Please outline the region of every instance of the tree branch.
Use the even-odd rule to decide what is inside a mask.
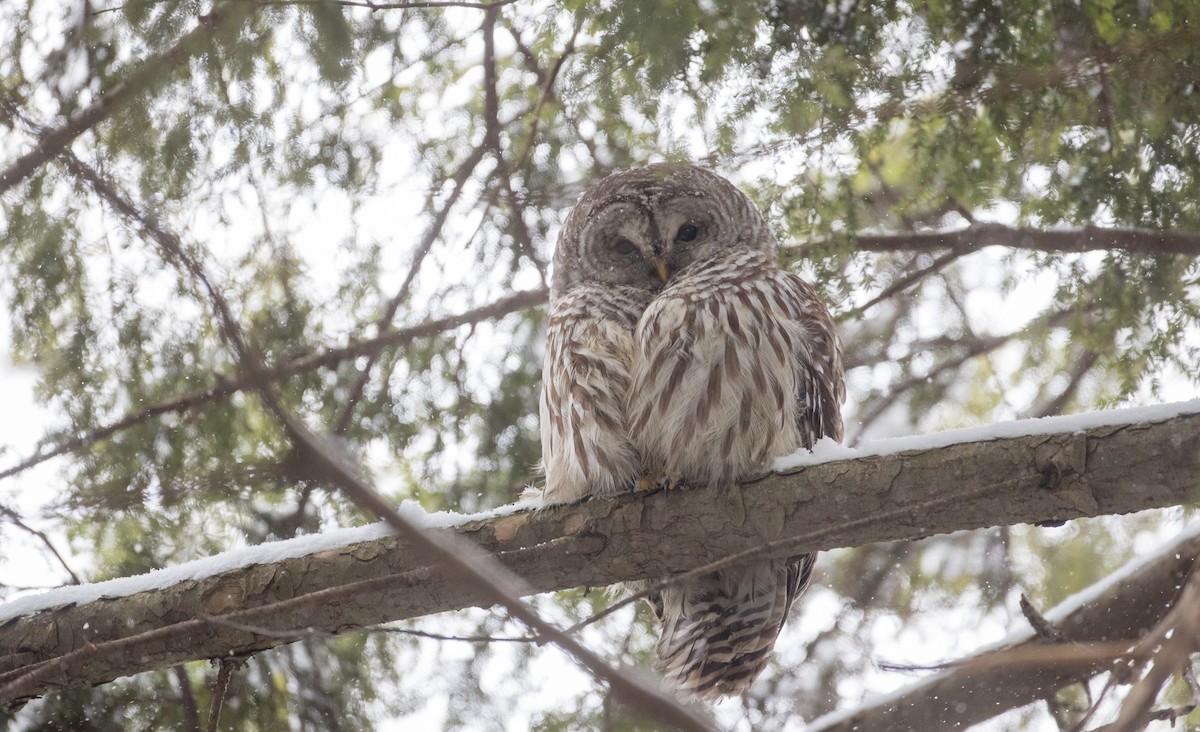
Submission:
[[[211,12],[199,18],[199,24],[163,54],[143,61],[125,75],[123,79],[60,127],[50,130],[39,136],[38,144],[0,172],[0,194],[4,193],[30,175],[41,166],[67,149],[75,139],[110,116],[132,97],[143,96],[166,80],[174,69],[184,65],[192,58],[207,49],[218,33],[237,24],[251,13],[254,7],[253,3],[227,2],[219,5]],[[12,117],[20,117],[15,100],[0,97],[0,109]]]
[[[949,670],[938,673],[882,700],[815,720],[806,728],[811,732],[842,732],[876,729],[963,729],[1008,710],[1038,701],[1056,689],[1111,669],[1115,658],[1127,653],[1139,653],[1137,639],[1163,623],[1184,606],[1178,591],[1200,559],[1200,535],[1193,531],[1177,539],[1133,572],[1118,572],[1076,597],[1089,597],[1087,603],[1068,601],[1045,614],[1068,642],[1055,644],[1035,636],[1001,650],[987,652],[956,663]]]
[[[18,513],[9,507],[0,504],[0,516],[6,517],[9,521],[19,528],[39,539],[42,543],[68,574],[72,584],[81,584],[81,580],[45,533],[26,524]]]
[[[942,254],[927,265],[898,277],[878,294],[867,302],[846,314],[846,318],[860,319],[865,312],[880,303],[900,293],[924,279],[934,274],[968,253],[963,250],[952,250]]]
[[[1125,228],[1109,228],[1094,226],[1065,230],[1043,230],[1014,227],[996,223],[985,223],[954,231],[875,234],[863,233],[852,236],[855,249],[871,252],[921,251],[947,249],[969,252],[991,246],[1050,252],[1080,253],[1092,251],[1115,250],[1151,254],[1185,254],[1200,257],[1200,234]],[[801,258],[813,245],[782,248],[781,256],[792,261]]]
[[[743,552],[742,560],[916,537],[958,530],[1134,511],[1194,501],[1200,467],[1200,415],[1190,414],[1157,421],[1080,430],[1069,420],[1062,432],[956,444],[938,448],[822,463],[724,491],[683,490],[619,498],[471,522],[440,532],[468,539],[524,580],[526,593],[670,576]],[[265,627],[274,633],[345,632],[382,622],[477,605],[490,606],[496,599],[400,537],[391,536],[294,558],[244,567],[118,598],[118,591],[97,586],[95,596],[62,600],[74,605],[16,616],[0,605],[0,673],[0,703],[8,704],[55,689],[95,683],[189,659],[255,652],[286,641],[204,620],[205,615]],[[55,662],[32,683],[11,686],[31,668],[73,653],[73,662]],[[111,642],[119,645],[112,653],[87,653],[86,648]],[[119,646],[138,632],[148,638]],[[1140,602],[1131,605],[1161,607],[1161,603]]]
[[[426,258],[441,235],[452,208],[456,205],[469,178],[474,172],[485,155],[486,147],[482,144],[475,148],[459,166],[451,179],[452,189],[430,223],[422,239],[416,247],[406,275],[398,290],[389,300],[375,324],[376,333],[385,333],[392,324],[399,307],[409,298],[412,286]],[[354,413],[370,379],[370,373],[381,352],[377,351],[369,355],[350,388],[340,410],[334,421],[333,433],[344,434],[349,427]],[[435,201],[435,193],[431,192],[426,204],[427,208],[433,210]]]
[[[1151,709],[1163,686],[1174,674],[1180,672],[1186,665],[1190,666],[1190,657],[1196,649],[1200,627],[1200,574],[1194,568],[1170,611],[1157,629],[1139,644],[1145,652],[1153,653],[1152,665],[1146,674],[1133,688],[1125,700],[1119,717],[1112,725],[1114,732],[1134,732],[1145,729],[1153,715]]]
[[[376,337],[311,354],[280,365],[264,367],[258,371],[231,377],[219,376],[215,386],[148,407],[44,449],[8,468],[0,470],[0,479],[8,478],[55,457],[86,448],[117,433],[166,414],[187,412],[209,403],[221,401],[239,392],[255,390],[262,385],[285,380],[297,375],[321,368],[332,368],[347,360],[377,354],[384,349],[406,345],[414,340],[429,337],[466,325],[497,318],[545,303],[548,295],[545,289],[518,292],[483,306],[454,315],[426,321],[413,326],[383,333]]]
[[[381,519],[408,540],[412,554],[440,567],[453,580],[473,585],[491,604],[500,605],[512,616],[564,651],[599,680],[605,681],[616,695],[638,712],[677,729],[707,732],[712,726],[677,700],[631,676],[626,670],[610,665],[605,659],[543,618],[520,597],[530,593],[521,579],[489,556],[481,553],[469,542],[453,534],[433,532],[401,514],[361,477],[359,469],[338,446],[313,434],[290,413],[269,383],[254,390],[265,409],[282,427],[305,471],[330,481],[352,503],[369,516]],[[206,271],[202,261],[188,252],[178,235],[162,227],[149,212],[138,207],[109,182],[68,152],[63,155],[72,171],[88,183],[112,207],[138,224],[149,236],[165,260],[200,283],[217,320],[220,333],[237,358],[239,373],[252,373],[262,369],[258,353],[246,337],[226,299]],[[16,691],[66,666],[64,657],[21,674],[3,688]],[[215,723],[221,709],[216,689],[210,723]],[[91,646],[81,655],[104,657],[103,644],[92,652]],[[225,664],[230,651],[215,653]]]

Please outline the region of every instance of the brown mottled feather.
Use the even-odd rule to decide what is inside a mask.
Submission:
[[[768,467],[772,459],[827,437],[842,439],[840,405],[844,395],[841,349],[829,312],[809,284],[776,266],[775,242],[764,220],[745,195],[719,176],[692,166],[656,165],[611,176],[589,190],[567,217],[555,254],[541,404],[545,503],[564,503],[592,495],[609,495],[630,486],[640,475],[720,489]],[[716,572],[675,586],[649,598],[663,626],[657,646],[658,666],[681,694],[707,699],[743,692],[765,666],[790,606],[809,580],[815,555],[805,554]],[[683,223],[693,224],[695,237],[670,239]],[[669,263],[670,279],[664,288],[655,260]]]

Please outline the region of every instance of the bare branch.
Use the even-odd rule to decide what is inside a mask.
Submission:
[[[812,721],[809,732],[845,732],[875,729],[962,729],[1006,711],[1042,699],[1049,691],[1076,682],[1081,674],[1092,675],[1113,669],[1114,659],[1136,658],[1149,651],[1135,640],[1138,635],[1152,628],[1151,637],[1172,609],[1184,604],[1172,602],[1200,556],[1200,536],[1192,532],[1177,539],[1136,570],[1121,574],[1120,581],[1104,580],[1089,592],[1087,604],[1065,604],[1046,613],[1070,642],[1053,645],[1035,637],[1010,648],[973,657],[883,699]]]
[[[530,130],[521,153],[518,157],[516,165],[518,169],[522,168],[528,160],[535,145],[541,118],[541,112],[547,102],[555,97],[554,85],[567,59],[575,52],[577,38],[582,29],[584,20],[583,14],[577,14],[572,34],[565,45],[562,53],[558,56],[550,70],[546,72],[538,65],[536,55],[524,43],[517,29],[510,23],[506,23],[506,28],[511,36],[527,67],[537,76],[542,87],[542,93],[530,116]],[[578,135],[596,158],[594,144],[582,135]]]
[[[513,172],[505,156],[500,137],[498,78],[495,51],[495,29],[499,14],[495,11],[489,11],[482,27],[484,46],[483,63],[486,131],[484,140],[496,163],[496,178],[509,203],[509,230],[513,238],[516,249],[527,257],[538,270],[544,285],[548,282],[547,266],[536,255],[531,234],[524,220],[524,205],[513,184]],[[534,111],[534,125],[545,97],[545,90]]]
[[[376,333],[383,333],[390,328],[399,308],[410,296],[412,287],[424,261],[441,235],[451,211],[460,198],[466,183],[484,157],[487,147],[483,144],[475,147],[451,177],[452,189],[430,223],[422,239],[416,247],[406,275],[398,290],[388,302],[375,324]],[[350,422],[370,378],[370,372],[377,361],[380,351],[367,355],[367,361],[359,371],[357,378],[351,387],[335,420],[333,432],[341,435],[348,429]],[[432,209],[434,204],[434,194],[432,191],[425,207]]]
[[[198,705],[192,690],[190,680],[183,665],[177,664],[170,669],[179,687],[185,727],[188,732],[201,732]]]
[[[908,273],[898,278],[876,296],[863,305],[850,312],[846,317],[851,318],[857,318],[874,306],[909,288],[914,284],[937,272],[968,253],[963,250],[952,250],[941,255],[926,266]]]
[[[1151,709],[1163,686],[1172,675],[1181,671],[1200,640],[1200,573],[1193,569],[1169,614],[1140,645],[1144,653],[1153,652],[1153,660],[1147,673],[1133,688],[1125,699],[1120,715],[1111,726],[1113,732],[1133,732],[1144,729],[1151,719]]]
[[[777,556],[996,525],[1125,512],[1192,501],[1200,461],[1200,414],[1165,421],[951,445],[942,448],[824,463],[723,491],[685,489],[513,514],[436,533],[464,537],[526,579],[521,593],[675,576],[703,566],[707,571],[732,557]],[[11,619],[0,627],[0,704],[72,685],[92,683],[193,658],[251,653],[285,641],[239,631],[196,617],[199,612],[297,637],[313,631],[343,632],[388,621],[470,606],[495,604],[494,595],[401,535],[263,565],[254,565],[125,598],[106,588],[106,598]],[[949,470],[956,476],[951,489],[942,478]],[[1129,612],[1154,603],[1150,594]],[[1056,622],[1066,633],[1076,627]]]
[[[889,385],[886,395],[874,402],[859,418],[858,431],[848,443],[853,446],[859,443],[869,427],[895,403],[910,391],[922,385],[933,382],[944,374],[959,368],[974,358],[988,354],[1026,334],[1033,327],[1063,327],[1077,312],[1069,307],[1042,314],[1032,322],[1019,329],[1006,334],[981,338],[965,342],[963,351],[940,362],[923,375],[914,375],[901,382]]]
[[[1061,414],[1076,395],[1085,378],[1100,359],[1100,352],[1088,347],[1073,363],[1068,371],[1068,382],[1058,394],[1051,399],[1039,405],[1035,401],[1035,405],[1030,411],[1030,416],[1045,417]],[[1044,401],[1040,398],[1038,402]]]
[[[231,674],[235,666],[239,665],[238,661],[228,658],[222,658],[219,662],[219,668],[218,675],[213,683],[211,704],[209,710],[207,732],[216,732],[219,728],[219,721],[227,692]]]

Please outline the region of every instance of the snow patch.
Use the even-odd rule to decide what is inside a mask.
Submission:
[[[1042,418],[1019,420],[921,435],[867,441],[857,448],[845,447],[828,438],[823,438],[815,444],[811,452],[803,449],[777,459],[773,465],[773,471],[782,472],[828,462],[872,456],[885,456],[907,451],[936,449],[956,444],[979,442],[998,439],[1084,431],[1097,428],[1144,422],[1161,422],[1183,415],[1200,413],[1200,398],[1188,401]]]
[[[0,622],[61,606],[88,603],[104,598],[117,598],[169,587],[185,581],[199,580],[249,566],[272,563],[325,551],[336,550],[355,543],[376,540],[397,533],[383,521],[367,525],[339,529],[246,547],[138,575],[89,584],[63,586],[38,594],[23,596],[0,605]],[[405,500],[396,508],[402,517],[421,527],[436,529],[448,528],[479,520],[493,519],[536,507],[536,502],[524,501],[473,514],[462,514],[446,511],[426,513],[416,501]]]
[[[0,605],[0,622],[60,606],[87,603],[103,598],[116,598],[168,587],[184,581],[197,580],[248,566],[271,563],[324,551],[335,550],[354,543],[375,540],[395,533],[385,524],[379,522],[365,526],[346,528],[238,549],[144,574],[88,584],[64,586],[38,594],[23,596]],[[1182,415],[1200,413],[1200,398],[1190,401],[1037,419],[1022,420],[916,436],[871,441],[858,448],[844,447],[827,438],[819,441],[811,452],[802,450],[776,460],[772,469],[782,472],[826,462],[938,448],[956,444],[1026,436],[1078,431],[1141,422],[1160,422]],[[537,499],[526,499],[485,512],[466,514],[445,511],[427,513],[414,501],[403,501],[398,509],[403,517],[424,528],[445,529],[473,521],[492,519],[539,507]]]

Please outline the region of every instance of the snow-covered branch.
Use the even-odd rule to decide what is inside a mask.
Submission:
[[[457,523],[434,516],[425,523],[470,540],[524,578],[533,592],[607,584],[641,578],[658,578],[739,555],[744,559],[918,537],[959,530],[1137,511],[1194,501],[1200,484],[1200,401],[1181,404],[1012,423],[870,444],[857,452],[823,445],[816,453],[779,461],[781,471],[728,490],[677,490],[537,511],[510,511]],[[479,587],[457,580],[437,566],[425,566],[404,541],[377,528],[275,543],[170,569],[170,574],[65,589],[0,605],[0,690],[30,670],[75,651],[78,655],[17,696],[0,696],[4,704],[54,689],[94,683],[182,661],[258,651],[312,632],[337,633],[383,622],[482,604]],[[247,626],[272,630],[270,634],[253,633]]]
[[[811,722],[808,732],[845,732],[880,729],[963,729],[1004,712],[1052,696],[1056,690],[1113,668],[1115,657],[1110,653],[1093,653],[1094,644],[1107,644],[1120,653],[1135,647],[1140,637],[1163,620],[1175,606],[1179,589],[1200,558],[1200,531],[1191,530],[1147,557],[1140,558],[1047,612],[1044,617],[1062,637],[1051,643],[1028,630],[977,655],[957,662],[954,666],[886,696],[873,699],[856,708],[839,711]]]

